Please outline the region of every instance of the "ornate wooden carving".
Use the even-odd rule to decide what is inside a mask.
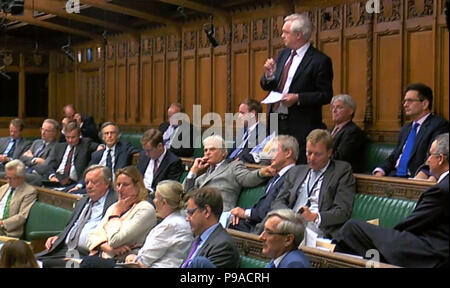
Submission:
[[[142,55],[147,56],[152,56],[153,48],[152,50],[153,44],[153,39],[151,38],[145,38],[141,40],[142,51]]]
[[[397,21],[401,20],[402,10],[402,1],[400,0],[382,0],[380,3],[380,13],[376,14],[377,23],[390,22]]]
[[[138,56],[139,52],[139,43],[135,41],[131,41],[128,46],[128,53],[129,57],[134,57]]]
[[[273,28],[272,37],[273,38],[280,38],[282,33],[282,29],[284,22],[284,18],[283,16],[273,17],[273,25],[272,30]]]
[[[199,30],[199,48],[206,48],[210,47],[210,43],[206,34],[203,30]]]
[[[353,27],[360,26],[368,23],[368,19],[372,17],[367,13],[365,7],[365,3],[361,2],[351,4],[347,5],[346,14],[346,27]]]
[[[367,77],[366,84],[366,108],[364,118],[364,123],[365,125],[373,123],[373,102],[372,104],[373,98],[373,18],[371,14],[368,16],[367,47],[367,64],[366,73]]]
[[[268,39],[268,33],[269,19],[259,19],[255,21],[253,27],[253,31],[252,36],[253,34],[253,40],[264,40]]]
[[[239,23],[233,25],[233,43],[243,43],[248,42],[249,38],[248,32],[249,24],[247,23]]]
[[[430,16],[433,15],[433,8],[434,10],[433,4],[433,0],[408,0],[408,19],[426,16]]]
[[[177,35],[172,35],[168,36],[168,52],[177,52],[178,50],[178,42],[176,36]]]
[[[217,28],[216,27],[215,36],[215,37],[219,45],[227,45],[229,42],[229,36],[228,36],[230,32],[228,28],[225,26],[221,26]]]
[[[115,55],[115,45],[113,44],[111,44],[107,46],[106,50],[107,54],[106,56],[108,60],[110,60],[114,59]]]
[[[118,58],[121,59],[126,57],[127,48],[127,44],[129,43],[119,43],[118,46]]]
[[[186,31],[184,34],[184,50],[191,50],[195,49],[196,35],[196,31]]]
[[[332,30],[341,28],[341,8],[339,7],[328,7],[328,8],[320,10],[320,16],[322,16],[321,19],[320,18],[321,23],[320,28],[321,26],[321,31]],[[326,13],[331,17],[327,18],[322,15],[326,15],[323,13]]]
[[[163,54],[165,51],[165,44],[166,46],[165,40],[165,36],[160,36],[156,38],[155,49],[155,54]]]

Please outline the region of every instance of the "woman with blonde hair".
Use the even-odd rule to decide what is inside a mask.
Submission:
[[[154,202],[158,216],[163,219],[148,235],[143,247],[139,251],[137,255],[132,254],[127,256],[126,263],[135,263],[142,268],[175,268],[179,267],[188,254],[193,241],[193,237],[189,223],[185,220],[186,216],[183,210],[185,204],[183,199],[184,195],[183,185],[176,181],[170,180],[160,181],[156,188]]]

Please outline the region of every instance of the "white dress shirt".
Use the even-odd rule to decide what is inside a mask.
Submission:
[[[144,184],[147,190],[148,189],[149,191],[153,191],[152,185],[154,177],[153,172],[155,165],[155,161],[154,159],[150,159],[150,160],[144,175]],[[157,165],[158,163],[157,169],[159,169],[159,165],[160,167],[162,161],[166,154],[167,150],[168,149],[164,148],[164,152],[161,155],[157,160]]]

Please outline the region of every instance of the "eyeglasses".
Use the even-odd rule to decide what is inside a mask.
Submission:
[[[402,102],[403,106],[405,103],[411,104],[413,102],[423,102],[423,100],[417,99],[404,99]]]
[[[200,207],[195,207],[197,208],[187,209],[186,211],[187,215],[191,217],[199,208]]]
[[[269,235],[287,235],[291,233],[281,232],[276,232],[271,230],[267,228],[264,228],[263,233],[267,233]]]
[[[427,154],[427,158],[431,157],[432,156],[438,157],[442,154],[436,153],[432,153],[428,152]]]

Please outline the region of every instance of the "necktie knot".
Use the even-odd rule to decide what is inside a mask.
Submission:
[[[297,56],[296,50],[292,50],[291,53],[291,57],[295,56],[296,54]]]

